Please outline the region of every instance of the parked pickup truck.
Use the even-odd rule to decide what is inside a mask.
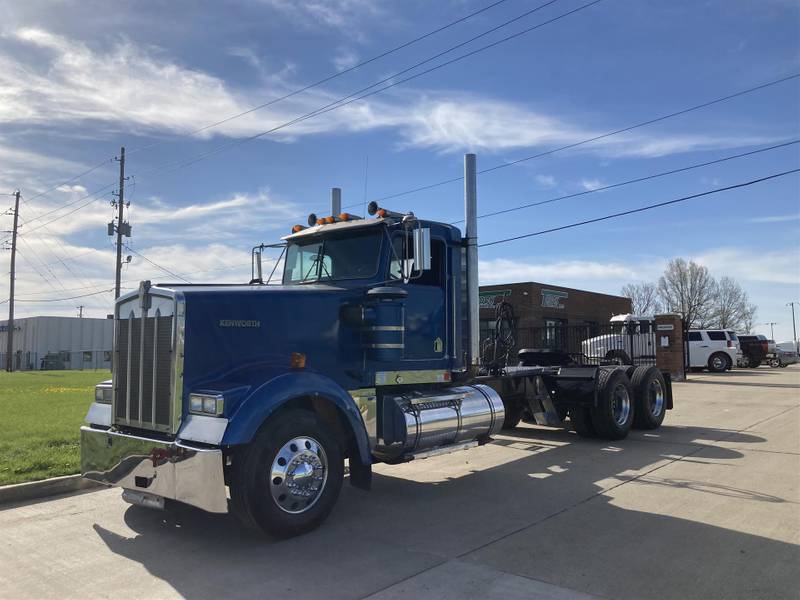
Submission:
[[[769,341],[764,335],[738,335],[741,356],[738,361],[739,366],[747,368],[755,368],[765,361],[767,357],[771,352]]]

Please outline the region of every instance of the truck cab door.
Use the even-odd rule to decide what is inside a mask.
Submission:
[[[431,268],[413,277],[403,285],[401,263],[396,257],[403,257],[403,235],[395,235],[392,239],[394,252],[390,265],[389,278],[393,281],[392,285],[402,285],[408,294],[405,300],[404,362],[413,363],[418,360],[418,364],[408,364],[408,369],[426,369],[443,368],[444,364],[430,363],[439,359],[444,361],[447,357],[448,342],[446,288],[447,284],[446,247],[443,240],[435,238],[431,239]]]

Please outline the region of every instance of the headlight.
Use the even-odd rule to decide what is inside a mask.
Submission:
[[[112,387],[108,385],[100,384],[95,387],[95,402],[105,404],[111,404],[112,400]]]
[[[190,405],[189,409],[190,413],[205,415],[218,416],[222,415],[224,411],[224,399],[222,395],[200,394],[189,394],[189,401]]]

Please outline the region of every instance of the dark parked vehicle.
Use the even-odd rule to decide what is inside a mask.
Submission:
[[[764,335],[738,335],[740,350],[742,355],[741,362],[741,366],[746,367],[753,368],[757,367],[766,360],[768,354],[770,353],[769,342]]]

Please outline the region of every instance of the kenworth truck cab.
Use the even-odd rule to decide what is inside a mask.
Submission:
[[[524,413],[539,424],[560,425],[568,416],[579,435],[621,439],[633,425],[658,428],[672,402],[669,378],[654,368],[575,364],[568,356],[561,364],[541,363],[535,349],[521,352],[521,364],[480,367],[477,346],[477,244],[474,202],[467,202],[467,237],[455,227],[370,205],[371,219],[345,214],[310,220],[310,227],[295,226],[285,239],[282,284],[266,285],[259,276],[246,285],[139,284],[139,290],[120,297],[115,304],[113,379],[98,386],[81,435],[83,477],[123,489],[123,499],[134,504],[163,509],[166,500],[183,502],[211,512],[232,512],[251,527],[280,537],[311,531],[327,517],[338,497],[348,463],[350,484],[369,489],[372,464],[405,462],[485,444],[504,427],[515,427]]]

